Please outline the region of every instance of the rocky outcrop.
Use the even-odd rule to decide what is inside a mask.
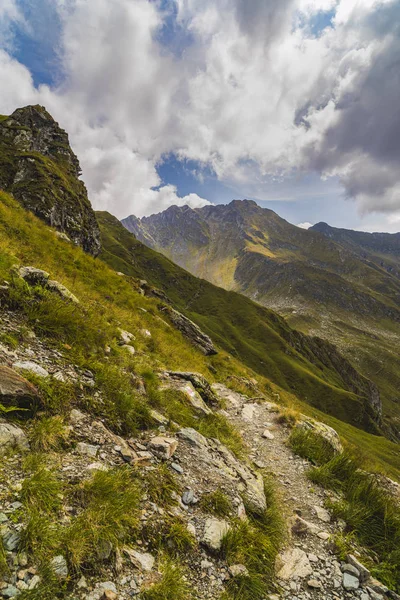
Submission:
[[[8,118],[0,122],[0,188],[11,193],[26,208],[50,225],[63,232],[74,242],[93,255],[97,255],[100,250],[100,233],[94,212],[89,201],[84,183],[79,178],[81,172],[78,159],[70,147],[68,135],[42,106],[35,105],[18,109]]]
[[[160,310],[169,317],[170,320],[173,324],[191,343],[197,347],[206,355],[213,355],[218,353],[210,337],[203,332],[195,323],[176,310],[169,306],[161,306]]]
[[[26,281],[30,285],[39,285],[55,293],[65,300],[70,301],[76,304],[80,304],[78,298],[71,292],[64,285],[57,281],[49,279],[49,273],[40,269],[30,266],[21,267],[18,272],[20,277]]]
[[[343,453],[343,448],[338,433],[331,427],[319,421],[304,416],[304,419],[300,421],[296,424],[296,428],[306,432],[310,432],[314,435],[322,439],[329,447],[335,455]]]
[[[218,406],[219,404],[218,396],[213,391],[212,387],[204,376],[198,373],[191,372],[171,371],[167,371],[164,375],[171,379],[176,380],[187,381],[191,383],[206,403],[211,406]]]

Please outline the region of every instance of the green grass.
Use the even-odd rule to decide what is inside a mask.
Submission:
[[[343,454],[335,457],[321,466],[312,468],[309,474],[310,480],[330,489],[342,491],[342,500],[331,502],[329,506],[334,516],[344,519],[347,525],[347,533],[351,533],[363,547],[374,552],[379,556],[380,564],[374,568],[374,572],[387,586],[400,592],[400,511],[398,501],[394,499],[378,480],[360,468],[359,464],[351,455]]]
[[[221,554],[230,565],[237,564],[244,564],[250,575],[234,577],[229,583],[226,590],[227,596],[233,600],[263,600],[269,591],[273,581],[275,560],[283,539],[284,526],[278,501],[272,484],[269,480],[265,480],[265,489],[267,501],[267,509],[261,514],[252,512],[248,505],[246,509],[249,519],[245,521],[237,521],[223,539]]]
[[[181,494],[181,488],[170,468],[166,464],[162,463],[153,469],[146,472],[144,476],[144,483],[147,495],[150,500],[159,506],[168,506],[176,503],[173,497],[173,494]]]
[[[220,517],[226,517],[230,515],[233,511],[233,507],[231,502],[229,498],[225,493],[218,489],[217,490],[202,495],[199,505],[201,509],[205,512],[213,514]]]
[[[193,535],[189,532],[186,522],[179,517],[166,516],[162,521],[159,517],[155,517],[146,523],[141,532],[143,540],[155,551],[159,553],[166,552],[170,557],[175,558],[180,556],[184,558],[196,547],[196,541]]]
[[[314,464],[319,465],[326,463],[334,456],[334,451],[330,444],[321,436],[316,433],[299,428],[292,429],[292,431],[288,441],[290,447],[294,453],[309,460]]]
[[[68,431],[61,416],[57,415],[56,416],[44,417],[33,422],[33,424],[29,434],[32,450],[38,452],[58,451],[64,446],[68,437]]]
[[[82,510],[63,534],[63,542],[69,563],[74,570],[78,570],[82,567],[91,568],[102,560],[99,551],[110,548],[110,552],[115,550],[130,540],[137,530],[139,522],[139,504],[141,496],[141,491],[137,481],[130,468],[123,467],[104,472],[99,471],[77,491]]]
[[[144,600],[191,600],[193,597],[190,591],[190,586],[184,578],[184,571],[177,563],[167,559],[161,567],[162,573],[162,578],[160,582],[155,584],[147,590],[141,593],[141,598]]]
[[[9,569],[7,561],[6,552],[5,552],[2,538],[0,536],[0,577],[1,577],[8,574],[9,573]]]

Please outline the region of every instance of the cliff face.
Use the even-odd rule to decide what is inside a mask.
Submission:
[[[70,146],[67,134],[43,107],[36,105],[17,109],[10,117],[3,117],[0,121],[0,188],[11,193],[25,208],[31,211],[50,225],[67,234],[71,240],[90,254],[97,255],[100,250],[100,235],[94,212],[89,201],[84,183],[79,179],[80,173],[79,161]]]

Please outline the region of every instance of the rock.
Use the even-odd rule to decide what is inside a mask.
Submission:
[[[322,531],[318,533],[317,534],[317,535],[321,540],[326,541],[330,538],[330,534],[328,532]]]
[[[27,437],[23,431],[18,427],[7,422],[0,420],[0,451],[9,448],[18,447],[21,451],[29,450],[29,443]]]
[[[0,591],[1,595],[5,598],[13,598],[17,596],[20,592],[14,585],[8,585],[8,586]]]
[[[314,534],[318,534],[319,530],[317,526],[312,523],[308,522],[297,515],[294,515],[290,521],[291,530],[293,534],[300,535],[305,535],[308,533]]]
[[[253,404],[247,404],[243,407],[242,411],[241,416],[242,414],[242,419],[250,423],[253,419],[257,409],[257,405]]]
[[[139,569],[147,572],[152,571],[155,563],[155,558],[151,554],[147,553],[142,553],[137,551],[130,548],[124,548],[124,551],[128,556],[132,564]]]
[[[123,346],[122,344],[122,348],[132,355],[135,355],[136,352],[134,347],[132,345],[128,345],[124,344]]]
[[[168,371],[164,374],[175,379],[181,379],[190,382],[194,387],[206,404],[212,406],[219,406],[219,400],[212,387],[204,376],[198,373],[192,372]]]
[[[307,585],[311,588],[316,589],[321,589],[322,587],[322,583],[319,581],[315,579],[311,579],[307,581]]]
[[[70,421],[72,425],[76,426],[80,424],[86,419],[86,415],[82,412],[76,409],[72,409],[70,413]]]
[[[198,502],[198,500],[194,494],[195,493],[191,490],[188,490],[184,492],[182,496],[182,501],[185,505],[189,505],[194,504]]]
[[[186,338],[190,340],[192,344],[196,346],[206,355],[211,355],[218,354],[210,337],[203,332],[201,330],[197,325],[181,313],[169,306],[162,305],[164,306],[159,307],[162,312],[167,315],[172,323]]]
[[[328,523],[332,520],[328,511],[322,507],[319,506],[315,506],[313,507],[317,515],[318,519],[326,523]]]
[[[184,428],[177,432],[177,436],[187,441],[190,445],[195,446],[201,447],[207,446],[207,440],[202,434],[198,433],[195,429],[191,428]]]
[[[26,281],[30,285],[39,285],[45,287],[49,279],[49,273],[43,270],[30,266],[20,267],[19,272],[18,271],[20,277]]]
[[[77,449],[78,453],[94,458],[97,456],[98,451],[98,447],[84,442],[79,442],[77,445]]]
[[[92,472],[93,471],[106,471],[108,470],[107,466],[100,462],[96,462],[92,463],[86,467],[87,470]]]
[[[153,452],[154,451],[159,454],[164,458],[168,459],[172,457],[176,450],[178,445],[178,441],[173,438],[163,437],[164,436],[159,436],[151,439],[149,443],[149,446]]]
[[[175,380],[170,377],[162,382],[160,389],[163,390],[168,389],[172,389],[177,391],[184,395],[184,396],[191,406],[201,415],[207,415],[211,414],[211,410],[205,403],[200,395],[196,390],[191,382]]]
[[[151,338],[152,336],[151,332],[147,329],[141,329],[140,332],[143,337],[147,338]]]
[[[349,573],[345,572],[343,575],[342,586],[347,590],[355,590],[359,588],[360,584],[358,577]]]
[[[17,532],[11,530],[7,530],[2,536],[4,549],[9,552],[13,552],[17,550],[20,540],[20,534]]]
[[[60,555],[59,555],[55,557],[50,561],[50,565],[56,575],[59,579],[66,579],[68,576],[68,567],[67,562],[64,556]]]
[[[341,568],[342,572],[345,573],[351,574],[358,578],[359,578],[360,574],[359,570],[357,568],[350,564],[343,564]]]
[[[239,564],[235,564],[237,565],[231,565],[229,568],[229,572],[232,577],[245,576],[243,577],[249,576],[249,572],[245,565]]]
[[[204,544],[208,549],[212,551],[216,551],[220,550],[223,538],[227,533],[230,529],[229,523],[224,520],[213,518],[208,518],[205,523],[204,532],[202,540]]]
[[[120,336],[120,340],[122,344],[128,344],[133,340],[135,340],[135,336],[131,333],[127,331],[122,329],[118,329],[119,334]]]
[[[262,437],[269,440],[274,440],[275,438],[275,437],[268,429],[263,432]]]
[[[70,301],[76,304],[79,304],[79,299],[69,290],[64,285],[57,281],[53,280],[49,280],[47,283],[47,289],[58,294],[62,298],[68,301]]]
[[[161,425],[167,425],[168,423],[168,419],[156,410],[152,409],[150,412],[150,415],[153,420],[157,423]]]
[[[362,584],[366,582],[370,579],[371,575],[370,571],[362,564],[359,562],[357,558],[353,555],[349,554],[348,556],[347,554],[347,563],[351,565],[357,569],[359,573],[359,578]]]
[[[177,463],[171,463],[171,468],[175,471],[180,474],[183,474],[184,471],[182,467]]]
[[[48,371],[36,363],[31,361],[18,361],[12,364],[14,369],[24,370],[44,378],[48,377],[49,375]]]
[[[116,600],[118,597],[117,593],[111,590],[105,590],[103,596],[102,595],[102,600]]]
[[[70,239],[64,232],[56,231],[55,234],[57,238],[67,242],[71,243],[71,241]]]
[[[35,214],[49,225],[67,234],[72,241],[91,254],[96,255],[100,252],[100,233],[95,214],[89,201],[84,183],[79,179],[80,173],[79,161],[69,145],[68,135],[42,106],[34,105],[16,109],[9,117],[0,123],[0,146],[5,162],[0,175],[2,189],[13,194],[23,207]]]
[[[306,553],[302,550],[298,548],[292,548],[279,555],[276,564],[277,576],[279,579],[288,580],[296,578],[302,578],[310,576],[312,574],[313,570]]]
[[[335,455],[343,453],[343,447],[340,441],[340,438],[337,432],[331,427],[323,423],[302,415],[302,420],[296,424],[296,428],[309,432],[311,432],[315,435],[322,438],[326,444],[330,447],[332,451]]]
[[[35,386],[34,386],[14,370],[6,366],[0,366],[0,403],[7,407],[16,407],[26,409],[33,411],[39,403],[39,394]]]

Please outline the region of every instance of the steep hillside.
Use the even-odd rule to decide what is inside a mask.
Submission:
[[[48,223],[66,234],[86,251],[96,255],[100,250],[99,233],[93,210],[89,201],[84,183],[79,179],[80,171],[79,161],[71,149],[67,134],[54,120],[44,107],[36,105],[17,109],[10,117],[0,117],[0,189],[10,192],[20,201],[23,206],[33,212]]]
[[[393,237],[383,262],[375,243],[374,259],[355,241],[343,245],[337,236],[327,236],[318,231],[307,231],[291,225],[272,211],[260,207],[253,201],[234,201],[227,205],[209,206],[194,210],[188,207],[171,207],[162,213],[141,219],[129,218],[123,220],[124,226],[147,245],[161,252],[191,272],[227,289],[237,291],[284,315],[292,326],[308,334],[316,335],[334,343],[356,368],[376,383],[381,391],[385,412],[392,421],[394,435],[399,428],[399,396],[400,376],[397,364],[397,357],[400,350],[400,282],[396,274],[396,244]]]
[[[291,329],[284,320],[274,313],[233,292],[228,292],[190,274],[137,241],[116,219],[107,213],[96,213],[102,234],[103,259],[117,270],[140,279],[144,278],[152,285],[163,290],[172,303],[201,326],[219,345],[258,372],[284,388],[292,391],[309,404],[343,420],[369,428],[368,421],[370,417],[379,422],[380,405],[379,394],[372,383],[358,374],[345,359],[339,355],[334,347],[321,340],[305,336]]]

